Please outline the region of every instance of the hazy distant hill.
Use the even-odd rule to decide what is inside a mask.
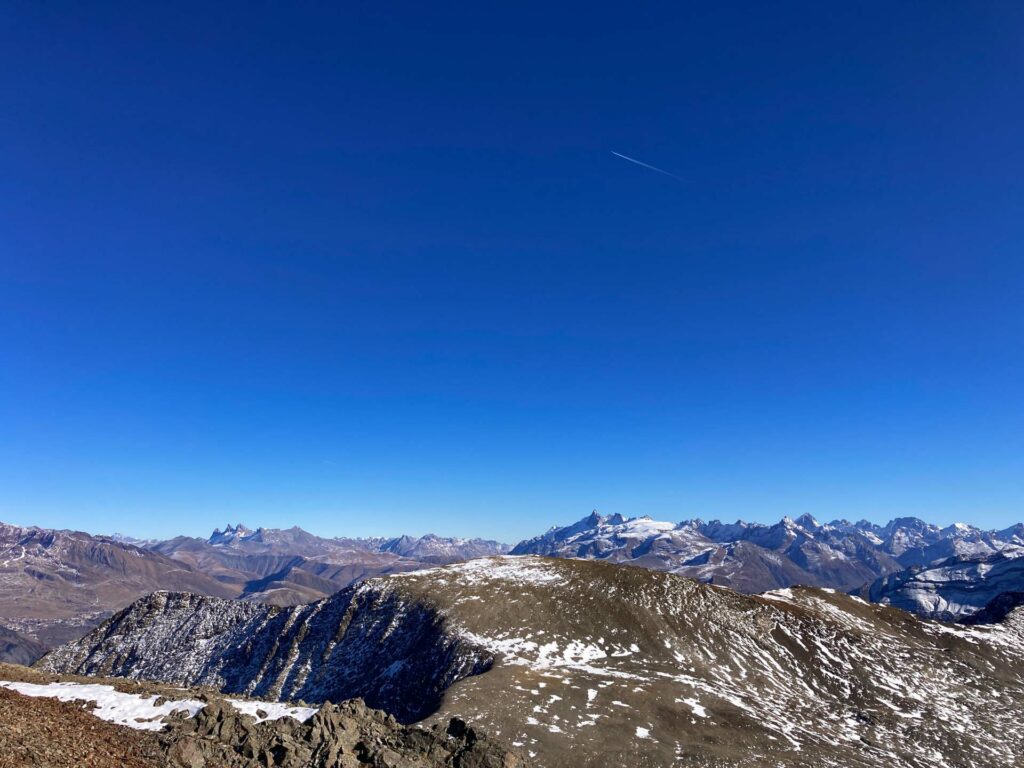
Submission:
[[[46,649],[43,645],[0,625],[0,663],[27,665],[31,664],[45,653]]]
[[[148,545],[150,549],[186,563],[238,588],[240,597],[280,605],[293,605],[319,599],[368,576],[420,569],[426,565],[447,563],[509,551],[508,545],[493,541],[439,537],[429,533],[423,537],[371,538],[328,538],[316,536],[300,528],[251,530],[240,524],[215,530],[207,540],[181,537]]]
[[[80,532],[15,526],[0,523],[0,624],[43,646],[51,646],[79,636],[114,611],[155,590],[167,589],[186,590],[224,597],[234,596],[235,590],[208,575],[163,554],[113,540]]]

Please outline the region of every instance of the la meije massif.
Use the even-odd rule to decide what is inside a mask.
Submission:
[[[160,541],[0,524],[0,715],[15,738],[5,748],[12,765],[249,766],[503,766],[837,766],[989,767],[1024,763],[1024,524],[990,532],[960,523],[942,528],[911,517],[883,524],[786,518],[773,525],[604,516],[596,513],[512,546],[495,541],[437,537],[325,538],[304,531],[228,526],[205,539],[184,536]]]

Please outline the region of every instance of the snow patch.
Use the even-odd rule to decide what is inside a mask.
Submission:
[[[191,699],[165,700],[158,705],[159,697],[120,692],[110,685],[57,682],[45,684],[0,681],[0,686],[33,698],[52,698],[67,702],[81,701],[95,703],[95,708],[90,710],[93,715],[105,721],[139,730],[160,731],[164,726],[163,719],[174,712],[185,711],[188,717],[193,717],[205,706],[203,702]],[[239,712],[253,717],[259,722],[289,717],[304,722],[318,712],[316,708],[298,707],[283,703],[229,699],[227,701]]]

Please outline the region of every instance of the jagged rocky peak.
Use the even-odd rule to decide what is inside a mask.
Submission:
[[[896,554],[900,554],[905,548],[931,543],[942,535],[942,529],[938,526],[930,524],[916,517],[895,518],[879,530],[879,535],[887,539],[891,547]]]
[[[697,530],[710,540],[718,542],[727,542],[740,540],[750,528],[763,527],[758,524],[749,523],[739,520],[731,524],[715,519],[704,523],[698,520]],[[681,525],[685,525],[689,521],[684,521]]]
[[[248,537],[253,534],[253,531],[240,523],[234,526],[230,524],[226,525],[223,531],[219,528],[215,529],[207,541],[213,545],[231,543],[244,538]]]
[[[796,518],[794,522],[799,526],[803,528],[813,530],[823,526],[809,513],[805,513]]]
[[[974,526],[961,522],[955,522],[944,528],[940,529],[941,536],[952,537],[976,538],[982,534],[981,530]]]
[[[998,532],[998,536],[1003,539],[1018,545],[1024,546],[1024,523],[1018,523]]]

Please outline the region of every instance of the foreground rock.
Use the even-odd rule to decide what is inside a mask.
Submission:
[[[485,736],[479,735],[461,720],[452,719],[445,729],[439,726],[429,729],[402,726],[392,717],[378,710],[369,709],[358,699],[338,705],[327,703],[305,724],[289,718],[258,723],[223,702],[211,702],[192,719],[177,723],[169,733],[160,735],[169,766],[176,768],[249,768],[257,766],[278,766],[282,768],[431,768],[443,766],[462,768],[519,768],[526,765],[517,754]]]

